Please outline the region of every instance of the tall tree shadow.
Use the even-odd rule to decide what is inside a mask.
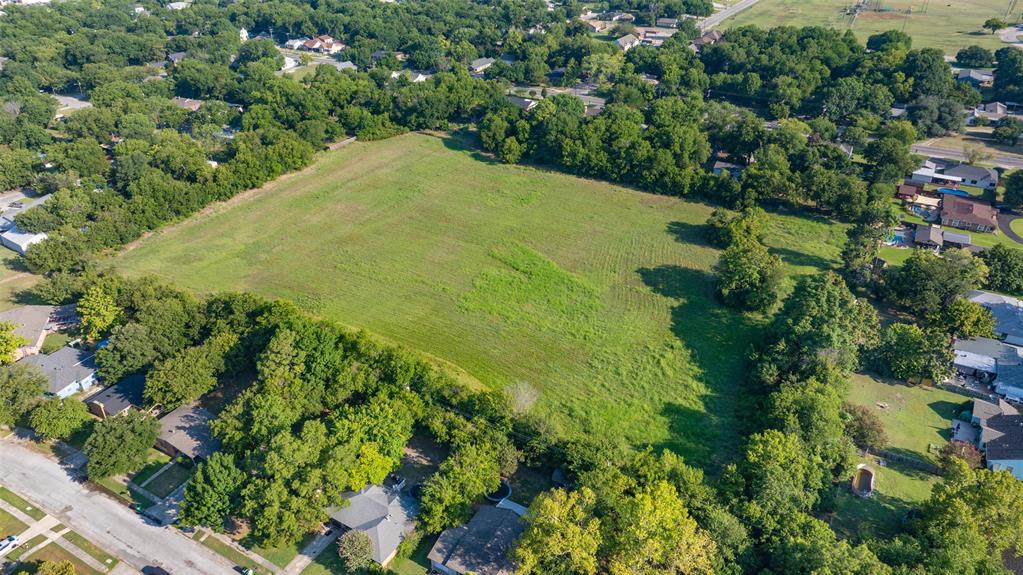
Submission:
[[[675,221],[667,223],[666,231],[670,235],[679,243],[712,247],[707,239],[708,226],[705,224],[693,224],[685,222]]]
[[[796,266],[807,267],[814,267],[823,271],[833,269],[833,263],[828,259],[809,253],[788,248],[773,247],[769,249],[770,253],[780,256],[785,263]]]

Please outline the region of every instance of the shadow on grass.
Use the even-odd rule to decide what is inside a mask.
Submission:
[[[500,164],[501,162],[492,155],[482,152],[479,147],[479,143],[474,134],[462,130],[452,134],[438,135],[445,147],[450,150],[468,154],[473,159],[488,164]]]
[[[694,224],[683,222],[675,221],[668,223],[666,229],[667,233],[673,237],[677,243],[696,245],[707,247],[713,247],[707,240],[708,225],[702,224]]]
[[[685,456],[702,453],[708,455],[715,466],[722,466],[734,457],[740,441],[739,433],[735,426],[725,426],[722,422],[738,417],[742,400],[741,387],[743,383],[746,355],[752,342],[752,329],[755,325],[751,317],[723,307],[714,298],[714,275],[706,271],[690,269],[675,265],[664,265],[651,268],[642,268],[636,271],[644,283],[657,294],[678,301],[671,311],[673,335],[687,347],[698,370],[696,377],[704,382],[709,391],[706,396],[699,398],[706,407],[705,411],[678,404],[665,405],[660,414],[669,421],[673,439],[655,447],[671,449]]]
[[[813,267],[822,270],[828,270],[833,269],[832,262],[819,256],[787,248],[776,248],[769,248],[770,253],[780,256],[785,263],[796,266],[805,267]]]

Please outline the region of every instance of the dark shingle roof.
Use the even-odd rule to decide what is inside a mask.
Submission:
[[[525,524],[515,512],[490,506],[485,506],[480,508],[468,524],[447,530],[441,534],[428,556],[432,562],[443,565],[458,573],[472,572],[490,575],[511,575],[515,571],[508,558],[508,554],[515,542],[525,529]]]
[[[103,406],[103,412],[108,416],[116,415],[131,407],[139,408],[143,407],[144,375],[136,374],[125,378],[116,384],[105,389],[94,395],[86,401],[90,404],[98,404]]]

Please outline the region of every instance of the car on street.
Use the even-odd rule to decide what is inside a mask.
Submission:
[[[0,556],[4,555],[8,553],[16,547],[19,541],[17,535],[12,535],[0,541]]]

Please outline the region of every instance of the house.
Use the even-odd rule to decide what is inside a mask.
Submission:
[[[998,102],[994,102],[985,104],[973,109],[967,119],[967,124],[971,125],[976,123],[976,121],[982,119],[992,123],[998,122],[1008,115],[1008,108],[1004,103]]]
[[[194,460],[199,459],[206,459],[220,447],[220,442],[212,436],[210,429],[210,422],[216,417],[197,403],[181,406],[160,418],[160,434],[154,447],[172,457],[184,456]]]
[[[180,52],[170,53],[167,58],[170,63],[175,64],[180,62],[186,58],[186,52],[182,51]]]
[[[984,355],[958,349],[954,350],[953,367],[960,376],[972,377],[982,382],[990,382],[994,380],[997,372],[997,365],[995,360]]]
[[[288,49],[297,50],[301,48],[309,38],[303,37],[302,38],[292,39],[287,40],[284,44],[284,47]]]
[[[713,174],[716,176],[720,176],[723,172],[727,172],[732,177],[738,179],[741,175],[745,167],[743,166],[719,159],[713,163],[712,168]]]
[[[994,169],[966,164],[962,164],[958,166],[946,169],[942,175],[949,176],[960,179],[963,184],[978,187],[989,190],[996,189],[999,179],[999,174]]]
[[[174,97],[172,100],[175,106],[194,112],[199,110],[204,100],[178,97]]]
[[[191,4],[191,2],[178,1],[180,2],[172,2],[167,4],[166,8],[170,10],[182,10],[188,8]]]
[[[346,493],[347,505],[326,510],[331,521],[344,529],[361,531],[369,537],[372,547],[372,560],[381,565],[386,565],[394,558],[401,542],[414,528],[413,519],[418,513],[418,506],[415,500],[387,487],[372,485],[356,493]]]
[[[715,44],[722,39],[723,35],[719,30],[711,30],[706,32],[691,42],[689,47],[694,52],[699,53],[703,46]]]
[[[30,246],[43,241],[49,237],[46,233],[36,233],[24,231],[15,226],[0,234],[0,244],[16,252],[20,255],[24,256]]]
[[[998,335],[1003,338],[1006,343],[1023,346],[1023,303],[1017,298],[980,290],[975,290],[966,294],[966,298],[987,308],[995,318],[996,325],[995,330]]]
[[[93,352],[66,346],[49,355],[33,355],[22,358],[18,363],[37,366],[48,380],[46,395],[64,398],[78,392],[87,390],[95,384],[97,379]]]
[[[119,415],[132,408],[142,410],[144,397],[144,385],[145,379],[142,374],[135,374],[125,378],[116,384],[101,391],[87,399],[86,403],[89,409],[93,414],[102,419]]]
[[[996,403],[975,399],[971,416],[971,422],[979,432],[976,445],[984,453],[987,467],[993,470],[1008,470],[1018,479],[1023,480],[1023,417],[1016,408],[1003,400]]]
[[[623,51],[626,52],[630,49],[640,45],[641,41],[634,34],[628,34],[618,39],[615,42],[618,47]]]
[[[307,39],[298,46],[298,48],[311,51],[315,51],[328,54],[335,54],[343,50],[346,46],[345,44],[328,35],[321,35],[315,38]]]
[[[49,332],[78,323],[74,305],[57,306],[43,305],[28,305],[0,312],[0,322],[6,322],[14,324],[14,333],[29,342],[15,351],[15,360],[39,353],[46,336]]]
[[[914,244],[928,248],[939,249],[944,245],[941,227],[932,225],[917,225],[914,235]]]
[[[297,68],[299,64],[298,60],[289,56],[283,56],[283,64],[280,71],[285,71]]]
[[[631,22],[635,21],[635,16],[630,13],[617,11],[609,14],[609,20],[617,22],[619,21],[624,22]]]
[[[960,82],[964,82],[969,84],[976,88],[985,87],[990,87],[993,83],[993,74],[979,70],[973,69],[963,69],[958,72],[956,79]]]
[[[506,100],[520,109],[524,111],[529,111],[536,107],[540,103],[536,100],[512,95],[506,95]]]
[[[392,79],[397,79],[403,77],[408,78],[410,82],[415,83],[423,82],[431,77],[429,74],[410,70],[404,70],[402,71],[392,71],[390,77]]]
[[[511,510],[490,506],[482,506],[469,522],[462,526],[445,530],[438,538],[428,555],[433,570],[448,575],[463,575],[473,573],[491,575],[513,575],[515,571],[508,557],[511,549],[526,527],[525,523],[518,514]]]
[[[919,194],[923,191],[923,188],[910,183],[905,183],[897,186],[896,193],[896,197],[905,201],[911,201]]]
[[[493,65],[496,59],[492,58],[487,58],[478,58],[472,61],[469,65],[469,71],[473,74],[480,74]]]
[[[967,339],[957,340],[953,343],[953,348],[957,356],[961,353],[970,354],[986,359],[985,367],[980,370],[980,364],[974,366],[977,372],[973,374],[966,370],[959,370],[962,374],[975,377],[982,383],[993,384],[995,393],[1010,400],[1019,401],[1023,396],[1023,348],[1001,341],[993,339],[976,337]]]
[[[644,33],[642,43],[653,46],[658,47],[660,46],[674,34],[674,32],[654,31],[648,31]]]
[[[972,245],[971,236],[968,234],[949,231],[945,230],[942,234],[942,237],[946,246],[965,249],[970,247]]]
[[[657,18],[655,21],[655,25],[658,27],[669,28],[678,28],[678,19],[674,18]]]
[[[358,68],[356,64],[350,61],[344,61],[342,62],[337,62],[333,64],[335,68],[339,71],[343,71],[348,70],[357,71]]]
[[[596,20],[587,20],[586,23],[591,32],[598,33],[604,30],[608,26],[607,22]]]
[[[968,199],[953,195],[945,195],[942,200],[940,218],[943,225],[981,232],[993,232],[997,226],[997,210],[989,204]]]

